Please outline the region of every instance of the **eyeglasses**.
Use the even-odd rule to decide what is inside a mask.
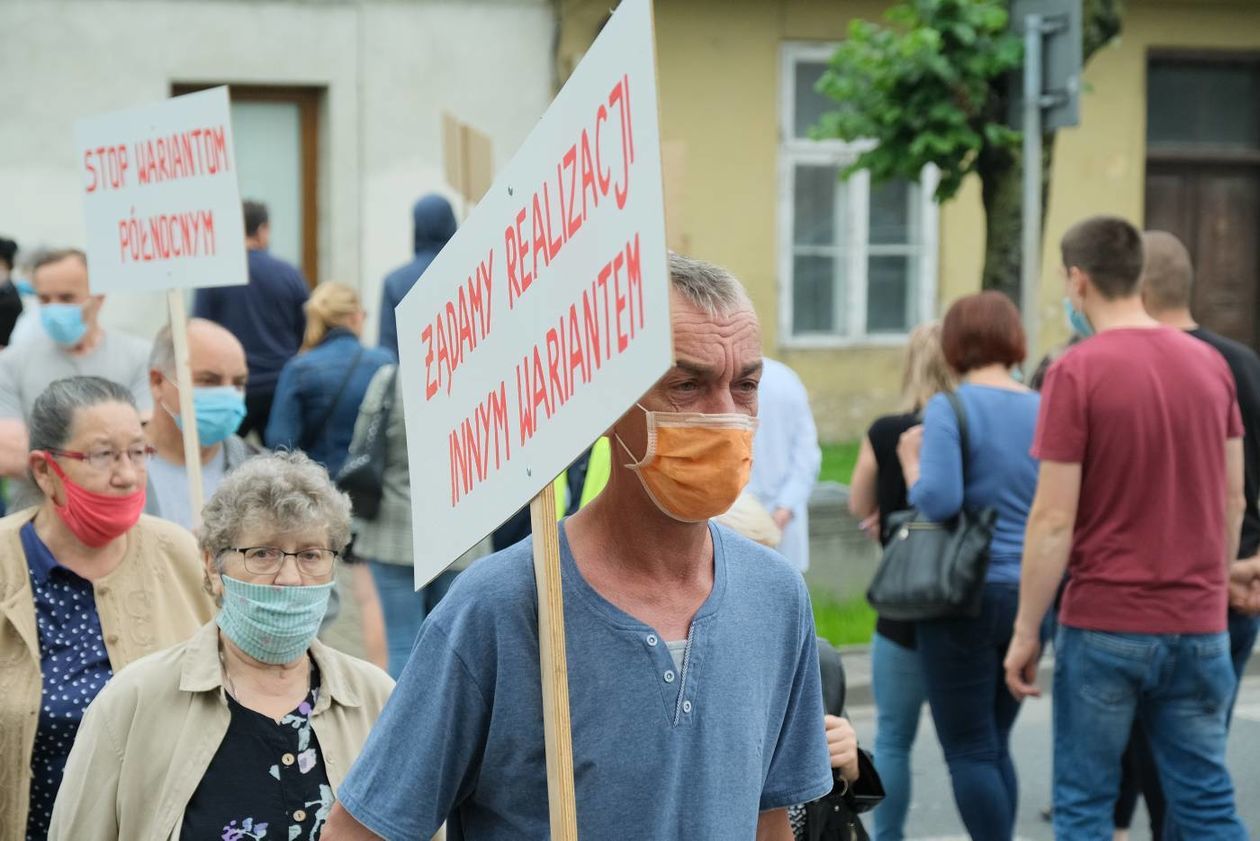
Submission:
[[[156,449],[151,446],[138,444],[123,450],[117,450],[104,448],[93,450],[87,453],[60,449],[48,449],[47,452],[55,456],[74,459],[85,462],[98,471],[109,471],[118,464],[125,455],[133,466],[145,467],[150,457],[156,454]]]
[[[258,546],[256,547],[225,547],[221,552],[239,552],[243,557],[246,570],[257,575],[271,575],[278,574],[288,557],[295,558],[300,573],[309,577],[316,577],[328,574],[340,553],[326,548],[309,548],[293,552],[286,552],[276,547]]]

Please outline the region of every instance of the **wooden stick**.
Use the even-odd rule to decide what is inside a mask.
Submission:
[[[194,530],[200,526],[203,503],[202,466],[195,411],[193,386],[190,367],[187,331],[188,319],[182,290],[172,289],[167,292],[169,317],[175,357],[176,384],[179,392],[179,404],[192,524]]]
[[[577,835],[575,795],[560,556],[554,484],[550,483],[530,504],[534,560],[538,602],[539,642],[551,836],[552,841],[576,841]]]

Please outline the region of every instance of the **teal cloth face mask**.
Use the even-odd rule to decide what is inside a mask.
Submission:
[[[39,311],[43,327],[53,341],[61,346],[72,347],[77,344],[87,332],[87,326],[83,319],[82,306],[75,304],[49,303],[40,306]]]
[[[219,629],[247,655],[261,662],[276,665],[290,663],[301,657],[315,638],[326,611],[333,583],[309,586],[281,586],[247,583],[222,574],[224,589],[223,604],[217,618]]]
[[[1064,297],[1063,302],[1066,319],[1070,330],[1083,338],[1087,338],[1093,335],[1095,331],[1086,316],[1074,306],[1070,298]]]

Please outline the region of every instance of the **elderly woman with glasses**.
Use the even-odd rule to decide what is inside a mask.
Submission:
[[[256,456],[228,475],[206,506],[199,538],[207,577],[221,607],[216,617],[187,642],[145,658],[115,677],[88,710],[68,762],[49,837],[66,841],[179,838],[236,841],[316,841],[340,786],[394,685],[377,667],[326,647],[315,639],[333,583],[335,563],[350,539],[350,500],[334,488],[324,469],[299,452]]]
[[[45,839],[66,760],[85,710],[113,673],[134,660],[189,638],[213,613],[194,538],[180,527],[144,515],[148,449],[131,392],[119,385],[98,377],[74,377],[54,381],[34,402],[28,423],[30,476],[45,496],[41,505],[0,518],[0,770],[0,839]]]

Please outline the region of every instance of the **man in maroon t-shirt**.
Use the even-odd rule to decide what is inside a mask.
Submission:
[[[1028,522],[1021,576],[1020,608],[1006,661],[1007,683],[1017,698],[1040,694],[1033,682],[1040,649],[1038,631],[1066,569],[1070,576],[1061,608],[1054,681],[1054,817],[1056,837],[1073,841],[1110,841],[1122,754],[1136,715],[1144,722],[1167,793],[1172,820],[1193,838],[1246,841],[1247,833],[1236,814],[1232,782],[1225,764],[1226,713],[1235,688],[1225,624],[1228,564],[1235,556],[1244,502],[1242,429],[1230,369],[1214,349],[1147,316],[1138,289],[1143,262],[1141,237],[1134,227],[1117,217],[1094,217],[1074,225],[1061,240],[1069,317],[1079,333],[1097,333],[1066,352],[1047,372],[1032,454],[1041,461],[1037,493]]]

